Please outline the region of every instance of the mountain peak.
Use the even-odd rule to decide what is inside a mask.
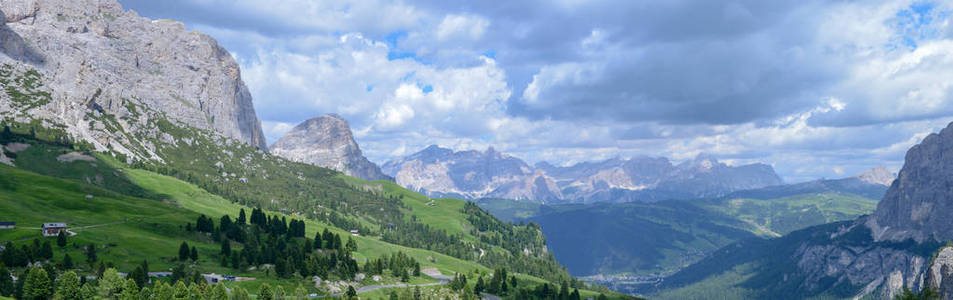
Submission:
[[[370,180],[391,179],[380,171],[379,167],[368,160],[364,157],[358,145],[354,139],[347,120],[336,114],[325,114],[307,120],[299,124],[272,145],[271,152],[276,155],[295,161],[330,168],[352,176]]]
[[[890,186],[898,174],[893,170],[886,167],[880,166],[869,170],[854,176],[853,178],[856,178],[864,182],[872,184],[877,184],[881,185]]]
[[[953,179],[949,176],[953,167],[953,122],[947,127],[938,133],[929,135],[907,152],[904,165],[897,178],[879,204],[868,224],[876,240],[887,240],[902,241],[911,238],[921,243],[931,238],[940,241],[953,240],[953,222],[948,222],[953,215],[953,202],[948,200],[953,198]]]

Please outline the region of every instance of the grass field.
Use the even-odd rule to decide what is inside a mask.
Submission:
[[[70,237],[67,247],[54,247],[54,260],[59,261],[68,253],[79,271],[88,274],[94,268],[85,262],[85,246],[95,244],[100,261],[112,263],[122,272],[129,272],[145,259],[149,261],[150,271],[167,271],[181,263],[176,260],[178,247],[184,241],[197,248],[200,259],[192,266],[204,273],[220,273],[257,278],[252,281],[230,282],[226,285],[257,291],[262,284],[279,285],[290,292],[300,285],[312,292],[317,292],[310,280],[303,278],[276,278],[274,274],[257,271],[238,271],[220,266],[217,257],[220,245],[206,235],[187,231],[183,227],[203,214],[216,220],[225,214],[235,217],[242,208],[249,214],[252,209],[234,203],[191,184],[175,178],[140,169],[132,169],[103,154],[90,154],[92,159],[63,162],[54,158],[73,151],[39,144],[20,152],[17,163],[30,171],[0,164],[0,221],[15,221],[18,229],[0,231],[0,245],[13,240],[17,245],[43,239],[38,228],[45,222],[65,222],[77,235]],[[431,199],[388,182],[372,182],[341,176],[350,184],[401,197],[408,214],[433,227],[474,239],[462,210],[465,202],[457,199]],[[459,259],[433,251],[399,246],[381,241],[376,237],[354,236],[359,248],[354,254],[359,263],[400,251],[419,261],[422,268],[436,268],[446,275],[457,273],[489,273],[493,271],[478,263]],[[306,218],[306,236],[310,237],[326,228],[345,237],[350,235],[346,230]],[[522,274],[515,274],[521,282],[539,284],[546,280]],[[433,279],[423,277],[412,279],[411,283],[434,283]],[[61,178],[38,174],[31,170],[39,170],[47,173],[62,174]],[[385,276],[384,282],[396,280]],[[588,295],[598,295],[590,291],[583,291]],[[372,298],[376,291],[365,295]],[[281,214],[270,210],[267,214]],[[55,238],[48,239],[55,245]]]

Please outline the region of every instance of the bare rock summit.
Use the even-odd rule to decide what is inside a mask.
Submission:
[[[37,121],[61,126],[73,137],[89,141],[99,150],[111,150],[136,156],[148,157],[155,140],[161,140],[161,133],[145,132],[145,128],[154,128],[160,118],[237,140],[262,149],[266,149],[266,142],[252,103],[252,98],[241,77],[239,66],[229,53],[212,38],[199,32],[187,30],[183,24],[172,20],[152,20],[138,16],[134,11],[124,10],[116,0],[0,0],[0,67],[0,77],[6,76],[10,83],[29,82],[27,87],[8,87],[24,93],[49,93],[48,97],[28,103],[6,93],[0,93],[0,117],[26,123]],[[143,107],[157,113],[144,116]],[[118,121],[90,122],[94,119]],[[148,140],[138,135],[152,135]]]
[[[348,121],[335,114],[327,114],[304,121],[295,127],[271,146],[270,152],[293,161],[311,164],[336,170],[348,175],[368,180],[394,180],[390,177],[383,174],[378,166],[364,157],[358,145],[354,139]]]

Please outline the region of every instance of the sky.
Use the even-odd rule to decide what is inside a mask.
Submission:
[[[229,0],[120,0],[124,7],[151,19],[170,18],[217,39],[237,60],[270,144],[298,123],[320,114],[336,113],[348,119],[365,156],[377,163],[416,152],[433,143],[457,150],[494,148],[532,162],[545,161],[560,165],[619,157],[664,156],[680,162],[705,152],[734,165],[758,162],[771,164],[786,182],[846,177],[876,166],[901,167],[906,149],[953,121],[953,3],[940,1],[823,1],[819,0],[735,1],[689,0],[652,1],[636,0],[605,1],[553,0],[541,1]]]

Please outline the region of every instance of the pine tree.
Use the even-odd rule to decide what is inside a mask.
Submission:
[[[266,283],[261,286],[257,295],[257,300],[272,300],[274,295],[272,289],[269,284]]]
[[[347,299],[353,299],[355,298],[357,294],[355,289],[351,286],[349,285],[345,295]]]
[[[190,250],[188,244],[184,241],[180,246],[178,257],[180,261],[184,261],[190,258]]]
[[[479,277],[474,289],[475,294],[479,295],[483,293],[486,287],[485,288],[485,284],[483,280],[483,277]]]
[[[39,257],[43,259],[48,260],[53,258],[53,252],[52,247],[49,241],[44,241],[42,245],[38,254]]]
[[[354,252],[358,250],[358,246],[356,242],[350,237],[348,237],[348,240],[346,246],[346,251],[349,252]]]
[[[208,294],[208,300],[228,300],[228,294],[225,286],[221,283],[218,283],[213,286],[212,286],[210,291],[206,294]]]
[[[579,290],[574,288],[573,291],[570,296],[570,300],[581,300],[581,296]]]
[[[419,286],[415,286],[414,291],[414,300],[421,300],[422,298],[421,291]]]
[[[96,299],[98,293],[97,290],[94,285],[90,283],[86,283],[81,287],[80,291],[81,295],[81,299]]]
[[[125,280],[119,277],[117,270],[113,268],[109,268],[105,270],[99,281],[99,293],[102,298],[109,299],[113,299],[121,294],[125,284]],[[136,292],[138,295],[138,290]]]
[[[3,263],[0,263],[0,295],[7,296],[13,296],[15,286],[12,279],[11,274],[9,270]]]
[[[96,248],[95,244],[89,244],[87,247],[87,261],[90,265],[91,266],[98,260],[96,252]]]
[[[246,222],[246,215],[244,210],[243,207],[240,211],[239,216],[236,222],[240,225],[244,225]]]
[[[285,292],[282,286],[278,285],[277,285],[275,289],[274,295],[273,299],[280,300],[285,299]]]
[[[231,256],[231,244],[229,240],[227,239],[223,239],[221,245],[221,249],[220,254],[224,255],[225,256]]]
[[[188,286],[182,281],[177,281],[175,285],[174,285],[172,289],[173,291],[173,295],[174,299],[184,299],[188,297],[190,292]]]
[[[250,300],[250,297],[246,289],[240,288],[237,288],[233,289],[230,300]]]
[[[188,300],[204,300],[206,299],[204,291],[199,283],[195,283],[193,282],[189,287],[189,291]]]
[[[144,300],[154,299],[153,298],[154,296],[152,290],[148,287],[144,287],[140,290],[139,299]]]
[[[82,299],[80,281],[78,275],[72,271],[68,271],[59,276],[59,277],[56,281],[56,298],[63,300],[78,300]]]
[[[22,289],[24,299],[30,299],[41,300],[50,299],[53,295],[53,288],[49,277],[46,271],[41,268],[34,267],[29,270]]]
[[[167,283],[161,282],[156,286],[154,293],[154,299],[159,300],[174,300],[175,291],[173,287]]]
[[[133,279],[126,279],[122,291],[119,296],[119,300],[139,300],[140,291],[139,287]]]
[[[414,264],[413,275],[416,277],[420,277],[421,275],[420,264],[415,262]]]
[[[61,248],[65,247],[67,244],[67,235],[66,237],[65,231],[60,231],[58,235],[57,236],[57,245]]]
[[[72,259],[68,253],[64,256],[63,262],[59,265],[61,270],[69,270],[74,268],[73,264]]]
[[[399,298],[397,292],[394,290],[392,290],[389,297],[389,300],[399,300]]]
[[[306,289],[299,283],[295,291],[295,299],[306,299],[308,298],[308,294]]]
[[[191,248],[190,257],[193,262],[196,262],[198,259],[198,254],[197,250],[195,246],[194,246]]]

